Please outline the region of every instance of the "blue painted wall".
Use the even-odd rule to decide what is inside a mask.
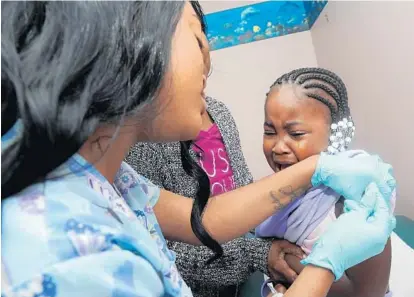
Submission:
[[[207,36],[212,50],[216,50],[224,48],[280,36],[305,31],[310,29],[324,7],[328,1],[268,1],[218,12],[205,15],[208,27],[208,32]]]

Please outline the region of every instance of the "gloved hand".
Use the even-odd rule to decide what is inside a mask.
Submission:
[[[389,201],[397,183],[393,176],[393,170],[390,164],[385,163],[377,156],[371,156],[362,151],[350,151],[336,155],[329,155],[325,153],[321,153],[317,166],[311,181],[314,187],[318,186],[322,184],[331,188],[346,199],[351,199],[359,202],[365,189],[371,182],[375,182],[384,198]],[[350,154],[355,154],[351,159]]]
[[[331,270],[335,276],[336,280],[340,279],[346,270],[368,259],[381,253],[384,249],[387,241],[396,225],[395,217],[391,213],[386,201],[375,184],[371,183],[367,188],[360,202],[349,200],[345,200],[344,213],[328,229],[320,238],[313,247],[311,254],[305,259],[301,263],[305,265],[310,264]]]

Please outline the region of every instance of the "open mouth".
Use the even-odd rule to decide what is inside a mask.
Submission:
[[[276,163],[275,161],[274,165],[275,163],[275,168],[277,169],[277,173],[278,172],[287,168],[293,165],[294,164],[284,164]]]

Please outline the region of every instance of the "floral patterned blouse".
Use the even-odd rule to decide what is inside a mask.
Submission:
[[[2,296],[53,297],[82,296],[95,297],[121,297],[192,296],[191,292],[182,279],[175,266],[175,254],[168,249],[154,213],[153,208],[159,197],[160,190],[146,179],[139,175],[124,162],[112,186],[95,168],[79,155],[75,155],[52,173],[46,182],[33,185],[17,195],[2,201],[2,273]]]

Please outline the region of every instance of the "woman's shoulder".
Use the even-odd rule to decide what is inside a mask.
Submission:
[[[237,126],[232,114],[228,107],[222,102],[217,100],[210,97],[207,97],[206,99],[208,107],[208,111],[210,115],[218,126],[223,137],[229,138],[234,133],[238,134]],[[223,133],[226,134],[227,135],[223,135]]]
[[[2,201],[2,263],[6,268],[8,277],[12,282],[11,286],[15,287],[31,279],[36,282],[37,276],[47,278],[50,283],[68,275],[87,275],[86,267],[97,276],[109,271],[102,271],[102,265],[114,266],[113,275],[105,276],[116,278],[116,269],[121,269],[126,262],[121,260],[124,254],[120,252],[123,248],[122,242],[136,254],[140,254],[142,259],[126,259],[135,265],[138,272],[147,266],[147,262],[156,265],[172,261],[163,254],[158,242],[164,242],[151,206],[154,202],[148,201],[146,193],[154,192],[150,182],[136,174],[136,188],[141,190],[133,192],[137,202],[132,209],[105,181],[92,177],[83,179],[74,177],[33,186],[15,196]],[[127,170],[118,177],[124,178],[125,184],[132,186],[125,178]],[[46,271],[49,275],[40,275]],[[64,293],[55,296],[66,296]],[[57,287],[59,282],[53,282]]]
[[[207,107],[208,105],[208,111],[209,113],[214,115],[216,113],[226,113],[231,114],[229,109],[226,105],[226,104],[221,101],[217,100],[216,98],[210,97],[208,97],[210,96],[206,97]]]
[[[125,200],[132,209],[137,208],[143,208],[148,206],[153,207],[158,200],[160,193],[160,189],[153,183],[148,179],[142,175],[138,173],[126,162],[122,162],[121,167],[116,176],[114,182],[115,186]]]
[[[92,209],[90,202],[84,197],[88,195],[88,188],[78,184],[77,188],[72,187],[68,184],[60,182],[47,183],[35,185],[14,196],[2,201],[2,237],[3,241],[2,252],[3,261],[9,267],[10,279],[17,283],[34,275],[51,265],[58,263],[64,259],[75,257],[77,247],[81,251],[87,245],[76,235],[87,231],[92,234],[97,230],[93,223],[86,224],[89,219],[95,215],[101,216],[105,222],[105,210],[101,208]],[[107,230],[111,228],[111,222],[108,218]],[[81,190],[85,193],[80,195]]]
[[[139,161],[140,162],[146,161],[150,161],[155,158],[163,157],[167,156],[172,152],[176,153],[180,149],[180,145],[178,141],[177,142],[155,143],[148,143],[144,142],[136,143],[130,150],[126,158],[127,163],[132,165]]]

